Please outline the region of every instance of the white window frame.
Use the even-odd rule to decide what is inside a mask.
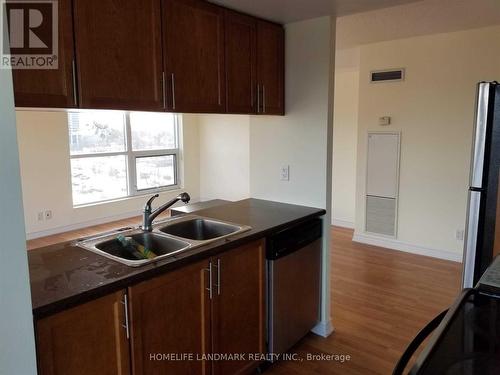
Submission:
[[[177,148],[173,149],[160,149],[140,151],[132,151],[132,135],[130,117],[130,111],[122,111],[124,119],[125,133],[125,151],[117,152],[104,152],[81,154],[72,155],[70,150],[70,160],[77,159],[117,156],[126,156],[127,190],[127,195],[106,200],[102,200],[79,204],[75,204],[73,199],[73,207],[79,207],[103,203],[160,192],[176,190],[181,188],[181,175],[180,171],[181,151],[180,126],[179,115],[174,114],[174,129]],[[174,156],[174,184],[152,188],[144,189],[138,189],[137,184],[137,176],[136,159],[143,157],[154,157],[157,156]],[[100,112],[96,110],[91,112]]]

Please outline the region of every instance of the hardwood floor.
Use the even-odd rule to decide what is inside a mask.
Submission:
[[[453,262],[415,255],[351,242],[353,231],[333,226],[332,232],[331,283],[332,318],[335,331],[329,338],[323,338],[310,334],[292,349],[305,360],[275,363],[265,374],[284,374],[288,375],[309,374],[340,374],[344,375],[359,374],[391,374],[393,367],[407,345],[421,328],[435,316],[450,305],[459,292],[461,264]],[[33,248],[90,235],[115,228],[139,224],[140,217],[130,219],[30,241],[28,247]],[[344,362],[332,361],[307,361],[307,353],[318,354],[323,353],[350,356],[350,360]]]
[[[394,366],[407,345],[421,328],[436,315],[448,307],[459,293],[460,287],[461,264],[453,262],[415,255],[351,242],[352,230],[332,227],[331,287],[332,315],[335,332],[326,339],[310,334],[291,350],[300,354],[302,358],[306,358],[307,353],[321,353],[350,355],[351,359],[343,363],[332,361],[281,362],[269,369],[265,374],[285,374],[289,375],[302,374],[391,374]]]

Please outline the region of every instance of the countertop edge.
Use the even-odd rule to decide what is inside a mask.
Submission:
[[[216,242],[196,249],[197,251],[183,258],[167,261],[154,268],[146,269],[142,272],[137,274],[131,275],[104,285],[96,287],[68,297],[52,302],[33,307],[32,312],[35,320],[43,318],[99,298],[130,286],[153,278],[195,262],[205,259],[240,246],[246,243],[265,238],[282,230],[314,218],[324,216],[327,210],[318,208],[317,211],[304,215],[299,218],[256,232],[244,233],[234,239],[229,239],[220,244]]]

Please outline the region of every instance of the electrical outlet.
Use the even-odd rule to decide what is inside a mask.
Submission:
[[[44,212],[38,212],[37,215],[37,220],[39,221],[43,221],[45,219],[44,216]]]
[[[283,167],[282,165],[280,174],[281,178],[281,181],[289,181],[290,179],[290,166],[288,165],[284,166]]]
[[[52,218],[52,211],[50,210],[46,210],[44,213],[45,220],[51,220]]]
[[[456,232],[456,240],[460,241],[464,241],[465,231],[461,229],[458,229]]]

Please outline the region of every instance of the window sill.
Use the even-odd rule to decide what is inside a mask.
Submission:
[[[136,199],[148,197],[155,194],[172,193],[182,192],[183,188],[182,186],[174,186],[172,187],[168,187],[146,191],[141,192],[134,195],[113,199],[91,203],[77,205],[73,205],[73,209],[79,209],[100,206],[122,202],[130,201]]]

